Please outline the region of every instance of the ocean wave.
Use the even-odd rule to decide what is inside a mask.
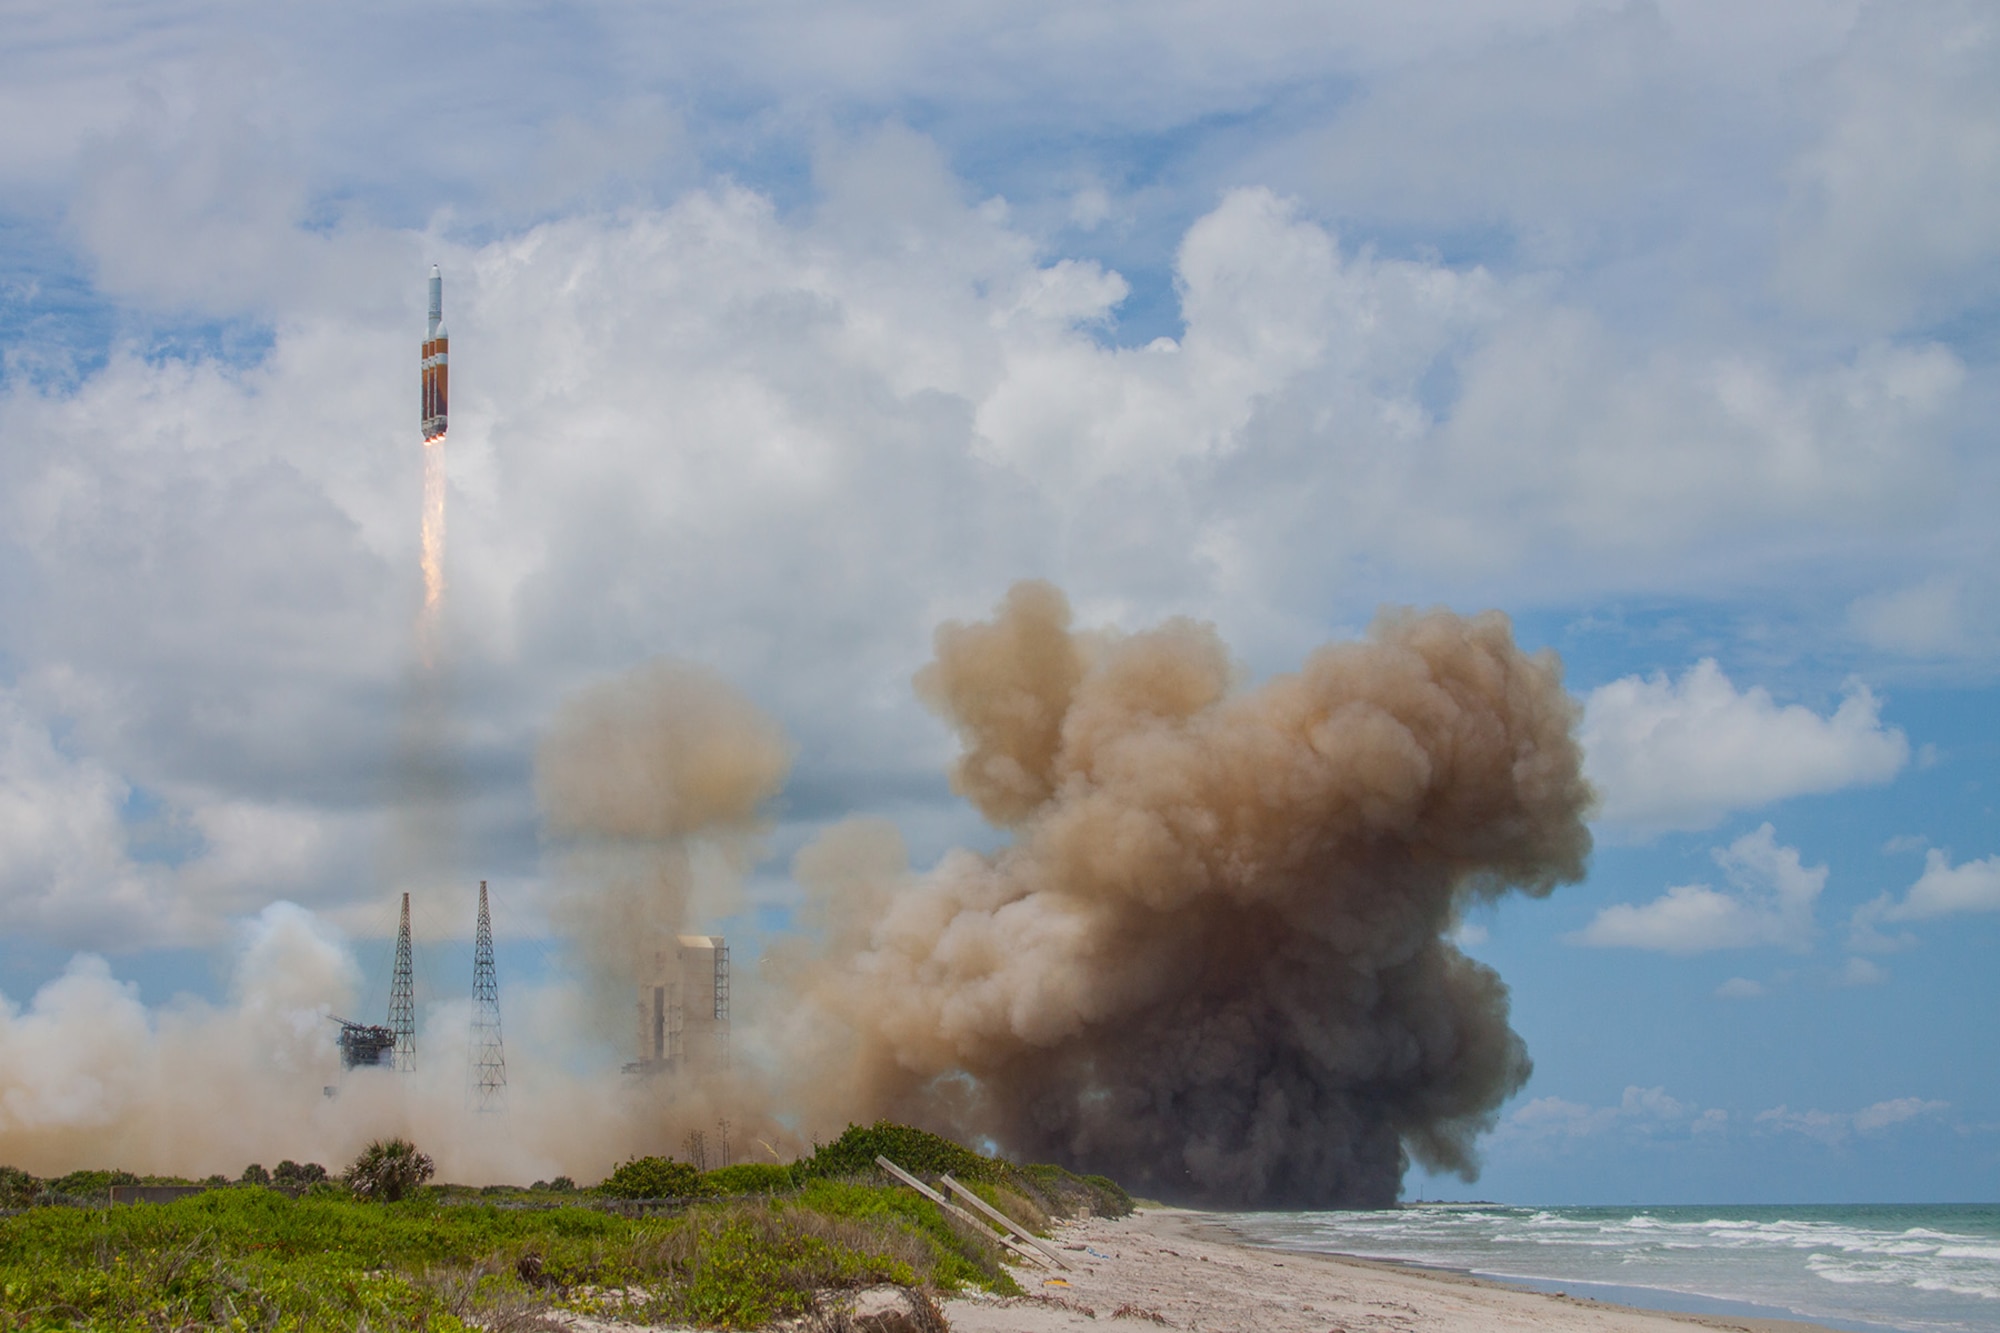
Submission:
[[[1463,1207],[1427,1205],[1388,1213],[1266,1214],[1240,1224],[1247,1237],[1264,1243],[1366,1255],[1492,1273],[1512,1273],[1539,1282],[1597,1282],[1636,1292],[1666,1291],[1795,1311],[1804,1317],[1925,1331],[1993,1328],[1993,1302],[2000,1299],[2000,1209],[1971,1207],[1828,1207],[1717,1209],[1670,1207],[1640,1209]]]

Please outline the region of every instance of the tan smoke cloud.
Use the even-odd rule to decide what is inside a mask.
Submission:
[[[1520,652],[1504,615],[1384,614],[1364,642],[1323,647],[1295,674],[1237,691],[1227,652],[1210,628],[1181,619],[1132,637],[1076,634],[1060,592],[1034,582],[1014,588],[991,623],[943,626],[917,690],[961,735],[954,785],[1014,840],[991,857],[954,851],[927,874],[911,874],[893,830],[867,822],[838,828],[799,855],[794,870],[813,896],[818,945],[779,954],[772,969],[795,994],[792,1040],[816,1118],[889,1114],[996,1141],[1010,1153],[1103,1171],[1144,1192],[1238,1202],[1377,1205],[1395,1200],[1408,1152],[1431,1167],[1475,1173],[1474,1139],[1531,1070],[1499,977],[1443,938],[1469,901],[1517,890],[1539,896],[1580,877],[1590,847],[1575,705],[1552,655]]]
[[[727,896],[758,851],[759,808],[781,789],[790,765],[790,749],[779,726],[724,680],[696,666],[661,659],[584,690],[560,707],[537,754],[537,786],[547,831],[558,839],[563,887],[558,919],[576,950],[606,1034],[623,1037],[641,978],[651,976],[655,957],[671,952],[675,936],[694,927],[696,890],[708,887],[707,915],[722,915],[731,905]]]

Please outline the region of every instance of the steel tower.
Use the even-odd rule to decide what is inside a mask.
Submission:
[[[506,1076],[486,880],[480,886],[475,945],[474,1005],[472,1026],[473,1082],[476,1109],[482,1112],[502,1109],[506,1084]]]
[[[414,1071],[415,1040],[410,895],[406,891],[402,896],[400,922],[395,958],[388,1026],[392,1030],[394,1041],[394,1068],[400,1072]]]

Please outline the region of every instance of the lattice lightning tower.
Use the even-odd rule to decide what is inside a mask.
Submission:
[[[410,895],[406,891],[402,896],[400,922],[394,967],[388,1025],[394,1034],[394,1067],[400,1072],[414,1071],[415,1039]]]
[[[475,946],[474,1002],[472,1037],[473,1065],[472,1072],[476,1109],[482,1112],[502,1109],[506,1084],[506,1074],[486,881],[481,881],[480,887]]]

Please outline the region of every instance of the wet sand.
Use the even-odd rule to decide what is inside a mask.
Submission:
[[[1468,1276],[1330,1255],[1284,1251],[1244,1245],[1225,1235],[1213,1214],[1150,1207],[1129,1218],[1063,1223],[1054,1241],[1071,1270],[1054,1275],[1025,1264],[1016,1268],[1017,1280],[1030,1294],[1022,1298],[954,1297],[944,1307],[956,1333],[1053,1333],[1058,1330],[1165,1327],[1204,1333],[1525,1333],[1694,1333],[1701,1329],[1756,1333],[1829,1333],[1816,1324],[1782,1320],[1662,1313],[1510,1287]]]

